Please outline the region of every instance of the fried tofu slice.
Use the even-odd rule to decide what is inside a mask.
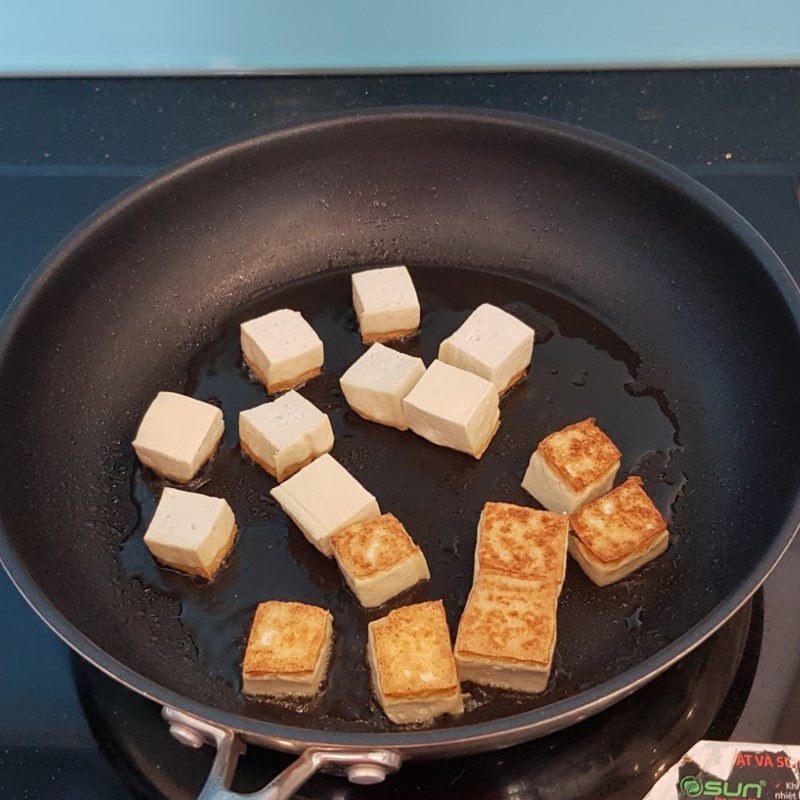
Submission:
[[[463,714],[463,702],[444,607],[442,601],[432,601],[395,609],[386,616],[370,623],[368,627],[368,655],[376,697],[388,718],[398,724],[425,722],[446,713]]]
[[[332,615],[325,609],[297,602],[267,601],[258,606],[251,629],[243,665],[243,692],[253,695],[312,697],[319,692],[327,670],[333,636]]]
[[[556,638],[556,623],[558,584],[551,580],[525,579],[485,571],[478,576],[469,595],[459,626],[455,648],[455,654],[460,680],[528,693],[539,693],[546,689],[551,668]]]
[[[590,579],[600,586],[608,585],[625,577],[666,550],[669,542],[667,524],[642,487],[642,479],[630,476],[621,486],[583,507],[569,517],[571,529],[569,551]]]
[[[331,536],[333,554],[349,586],[362,605],[369,608],[379,606],[419,582],[430,578],[427,562],[421,550],[413,541],[402,524],[393,514],[389,513],[368,521],[357,523]]]
[[[547,509],[554,512],[569,514],[581,506],[610,491],[620,465],[621,453],[611,440],[596,424],[595,418],[590,418],[568,426],[545,437],[534,452],[522,482],[522,487]]]
[[[560,593],[565,576],[568,546],[569,519],[564,515],[506,503],[486,502],[479,521],[475,559],[474,578],[486,571],[522,578],[531,578],[556,581]]]

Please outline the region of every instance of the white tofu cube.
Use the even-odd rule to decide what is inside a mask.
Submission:
[[[227,502],[223,499],[165,487],[153,518],[144,537],[144,542],[154,557],[163,564],[183,572],[211,580],[232,548],[237,530],[233,512]]]
[[[331,535],[357,522],[377,517],[381,514],[376,498],[365,489],[353,476],[330,455],[326,454],[315,460],[278,486],[272,489],[270,493],[313,545],[329,559],[333,554],[330,539]]]
[[[243,690],[245,694],[281,697],[311,697],[318,694],[326,674],[331,651],[333,635],[332,616],[328,610],[310,605],[294,602],[268,601],[259,605],[254,618],[243,663]]]
[[[240,413],[239,428],[241,448],[249,457],[279,481],[284,480],[318,457],[330,451],[334,443],[334,436],[329,417],[295,391],[290,391],[275,400]]]
[[[240,328],[243,359],[252,372],[270,393],[277,393],[300,385],[321,373],[324,357],[323,342],[299,312],[287,309],[281,309],[242,323]]]
[[[387,717],[394,723],[401,724],[424,722],[446,713],[457,715],[463,713],[463,702],[444,607],[442,601],[432,601],[395,609],[383,618],[370,622],[368,626],[368,657],[375,694]]]
[[[606,434],[597,427],[593,417],[551,434],[541,441],[532,455],[521,486],[550,511],[567,514],[609,491],[620,466],[620,452]]]
[[[474,311],[459,329],[441,343],[438,356],[441,361],[474,373],[494,383],[499,393],[503,394],[525,375],[531,360],[534,337],[534,330],[507,312],[491,304],[483,304]]]
[[[363,343],[383,342],[402,338],[412,334],[418,329],[420,320],[420,306],[410,274],[405,266],[398,266],[368,270],[353,274],[352,279],[353,304],[358,320]]]
[[[596,585],[605,586],[622,579],[664,552],[668,548],[669,538],[666,522],[643,489],[641,478],[634,476],[607,494],[583,506],[570,516],[571,533],[569,551],[586,574]]]
[[[400,521],[392,514],[385,514],[372,520],[356,523],[331,536],[334,556],[350,588],[363,606],[371,608],[380,605],[421,581],[430,579],[430,575],[424,555],[408,534]]]
[[[203,464],[212,457],[220,441],[224,431],[223,415],[220,409],[212,405],[181,394],[169,392],[160,392],[146,411],[133,442],[133,446],[140,461],[146,466],[170,480],[180,483],[185,483],[193,479]]]
[[[480,459],[499,426],[499,396],[494,384],[474,374],[435,360],[403,401],[405,420],[412,431],[435,444],[464,452]]]
[[[548,580],[526,579],[488,572],[479,574],[469,595],[459,626],[455,648],[455,656],[460,680],[528,693],[543,692],[548,682],[556,638],[556,619],[558,592],[556,582]]]
[[[422,359],[404,354],[375,342],[344,374],[340,380],[341,387],[348,403],[355,412],[366,419],[403,430],[409,428],[405,422],[402,402],[426,371]]]

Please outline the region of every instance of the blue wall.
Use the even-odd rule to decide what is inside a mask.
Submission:
[[[478,2],[474,0],[265,0],[141,0],[123,3],[118,0],[0,0],[0,72],[98,72],[109,71],[304,70],[394,68],[537,67],[597,65],[800,62],[800,0],[567,0]]]

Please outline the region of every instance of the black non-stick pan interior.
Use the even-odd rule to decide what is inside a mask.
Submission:
[[[623,451],[622,473],[640,474],[670,523],[671,545],[667,554],[617,586],[598,589],[571,563],[561,602],[553,679],[546,694],[533,697],[465,687],[470,694],[464,718],[442,718],[434,727],[464,726],[579,697],[613,678],[640,679],[675,643],[691,644],[723,618],[766,571],[792,532],[800,459],[800,426],[796,423],[800,362],[795,291],[768,250],[719,203],[712,212],[688,190],[646,170],[636,159],[560,128],[502,120],[416,114],[352,120],[240,145],[181,169],[114,207],[59,253],[13,314],[0,365],[0,511],[7,544],[31,585],[101,649],[154,683],[202,704],[261,720],[323,730],[372,732],[392,729],[371,701],[364,652],[366,624],[395,605],[442,597],[454,633],[470,585],[476,524],[486,499],[534,504],[519,486],[529,456],[541,436],[572,421],[593,415]],[[309,545],[268,496],[274,480],[238,454],[237,413],[268,398],[241,366],[237,323],[281,306],[301,310],[325,341],[325,372],[301,392],[331,415],[336,438],[333,454],[404,523],[427,556],[433,578],[375,612],[362,611],[334,566]],[[496,302],[536,328],[536,343],[530,375],[502,401],[500,431],[481,462],[360,419],[347,409],[337,378],[363,352],[350,302],[349,276],[354,267],[408,263],[423,305],[422,331],[399,347],[431,362],[442,340],[481,302]],[[241,529],[235,551],[218,580],[209,585],[155,566],[141,540],[164,482],[136,465],[130,443],[145,406],[160,388],[183,391],[222,406],[227,428],[220,451],[193,485],[200,491],[228,498]],[[269,597],[326,605],[335,615],[336,643],[326,694],[304,707],[241,699],[239,666],[254,606]]]

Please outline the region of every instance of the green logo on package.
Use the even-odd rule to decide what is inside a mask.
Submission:
[[[690,776],[686,776],[680,781],[679,786],[681,793],[687,797],[700,797],[703,793],[703,785],[696,777]]]
[[[686,776],[679,781],[678,786],[681,796],[690,798],[705,797],[744,798],[753,798],[757,800],[762,797],[762,783],[730,783],[726,781],[712,780],[702,781],[694,776]]]

